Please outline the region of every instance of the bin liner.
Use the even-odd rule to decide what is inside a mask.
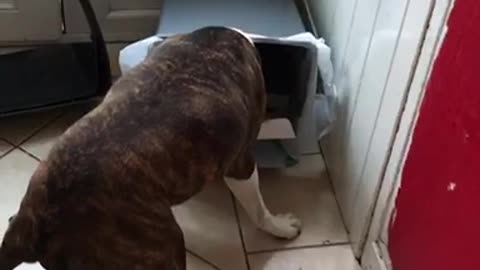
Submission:
[[[273,37],[276,39],[292,42],[298,41],[304,43],[306,42],[312,44],[316,49],[318,69],[320,73],[321,81],[321,87],[314,96],[314,107],[312,111],[314,115],[312,124],[315,128],[315,138],[320,139],[330,132],[335,122],[337,107],[337,97],[336,88],[333,82],[334,72],[331,60],[331,50],[323,38],[317,38],[308,32],[305,32],[285,37]],[[163,40],[163,37],[155,35],[136,42],[126,47],[120,51],[119,60],[120,69],[123,74],[143,61],[151,49]],[[283,156],[281,157],[272,158],[272,152],[268,153],[262,153],[267,149],[278,149],[278,140],[274,145],[266,146],[264,142],[259,143],[256,156],[261,157],[270,157],[268,158],[261,158],[269,161],[263,163],[268,165],[261,167],[278,167],[279,162],[286,167],[295,164],[295,160],[298,160],[299,156],[288,151],[288,147],[284,147]],[[272,37],[267,37],[251,33],[245,33],[256,41],[264,38],[272,39]],[[290,144],[288,143],[280,143],[280,145]],[[274,153],[281,153],[277,151]]]

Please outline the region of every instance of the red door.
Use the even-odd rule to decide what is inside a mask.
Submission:
[[[480,270],[480,0],[457,0],[449,21],[449,31],[435,65],[422,106],[403,174],[402,185],[397,202],[397,214],[391,225],[389,241],[389,248],[394,270]]]

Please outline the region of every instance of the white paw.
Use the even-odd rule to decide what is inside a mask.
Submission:
[[[265,217],[260,227],[265,231],[277,237],[285,239],[292,239],[296,237],[300,234],[302,225],[300,220],[293,215],[294,214],[288,214],[272,215]]]

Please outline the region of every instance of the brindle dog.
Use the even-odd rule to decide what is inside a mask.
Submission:
[[[10,270],[24,262],[39,262],[47,270],[185,269],[186,257],[183,234],[172,213],[171,206],[181,203],[198,193],[206,183],[219,180],[227,176],[229,186],[259,227],[279,237],[292,238],[299,234],[299,222],[290,216],[273,216],[266,210],[258,190],[258,180],[252,149],[265,114],[266,95],[259,56],[252,42],[238,31],[220,27],[208,27],[186,34],[173,36],[153,49],[144,62],[126,74],[114,84],[101,104],[69,128],[59,139],[45,161],[41,162],[33,175],[18,212],[11,220],[0,250],[0,270]]]

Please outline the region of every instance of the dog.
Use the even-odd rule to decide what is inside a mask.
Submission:
[[[266,207],[259,189],[257,168],[252,151],[266,112],[266,93],[260,58],[253,42],[240,30],[224,27],[205,27],[189,33],[172,36],[152,49],[144,61],[117,80],[99,105],[76,122],[59,138],[46,159],[39,164],[33,175],[16,215],[11,219],[0,249],[0,270],[10,270],[22,263],[38,262],[47,270],[175,269],[185,270],[186,254],[183,234],[170,208],[191,198],[210,182],[224,180],[229,188],[258,228],[277,237],[290,239],[300,235],[300,221],[291,214],[274,216]]]

